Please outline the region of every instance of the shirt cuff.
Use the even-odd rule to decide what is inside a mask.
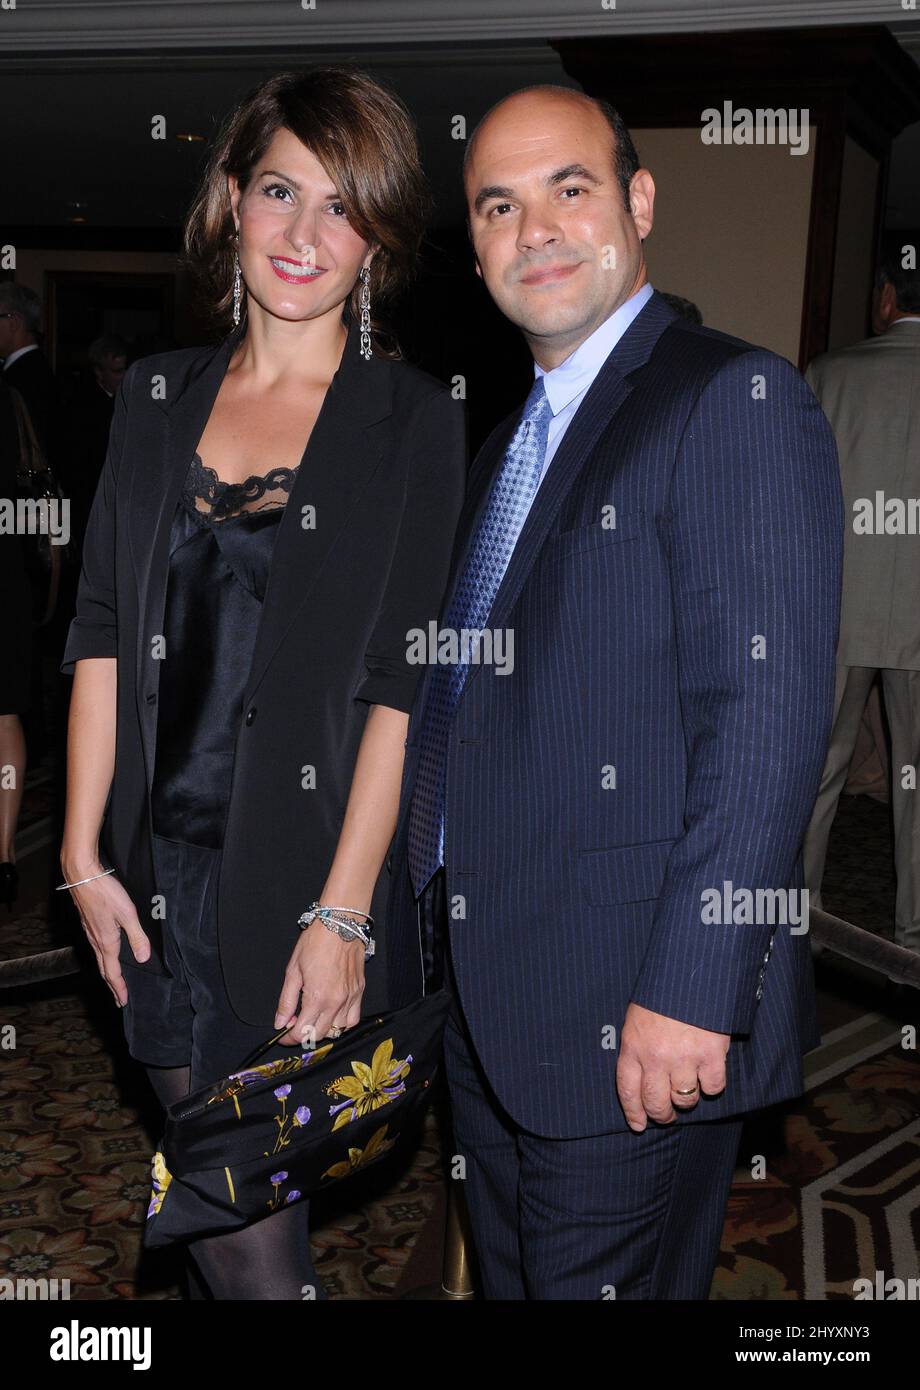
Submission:
[[[82,626],[79,619],[74,619],[70,628],[59,670],[66,675],[72,675],[76,661],[80,659],[117,657],[117,645],[116,632],[114,627]]]
[[[421,674],[421,671],[408,672],[404,669],[395,672],[379,666],[369,669],[354,695],[355,700],[386,706],[408,714],[411,713]]]

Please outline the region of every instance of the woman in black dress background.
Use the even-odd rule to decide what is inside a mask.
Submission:
[[[212,354],[169,354],[135,363],[126,379],[84,549],[84,571],[62,670],[74,669],[68,748],[68,798],[60,863],[103,976],[123,1010],[129,1051],[143,1063],[163,1106],[233,1070],[272,1030],[272,1018],[241,1018],[227,994],[227,960],[219,951],[217,902],[222,867],[265,887],[292,866],[225,858],[226,830],[242,777],[239,738],[256,713],[242,704],[254,651],[271,603],[296,613],[299,596],[268,584],[282,532],[290,550],[299,518],[282,516],[330,385],[336,387],[340,420],[347,405],[340,394],[377,379],[381,349],[370,307],[407,281],[421,237],[426,198],[412,122],[397,98],[363,74],[330,68],[272,78],[242,102],[220,132],[186,232],[188,255],[223,319],[237,319],[219,389],[188,459],[181,494],[170,520],[164,627],[151,638],[128,630],[146,617],[136,591],[137,549],[122,563],[126,533],[144,534],[140,456],[152,437],[150,394],[184,388],[214,371]],[[353,595],[366,572],[370,620],[360,619],[348,652],[335,634],[356,606],[337,608],[328,579],[311,600],[330,604],[328,649],[295,651],[306,709],[319,710],[316,748],[356,749],[345,805],[331,763],[319,769],[305,825],[321,826],[331,849],[320,881],[302,883],[302,910],[313,896],[359,923],[381,897],[382,865],[395,827],[409,708],[419,670],[406,673],[408,629],[437,617],[465,484],[464,425],[447,389],[390,353],[395,394],[432,422],[416,442],[415,485],[425,472],[421,509],[405,467],[408,444],[394,412],[390,463],[371,475],[381,494],[373,516],[350,490],[348,459],[323,460],[341,473],[336,514],[347,518],[334,553],[349,567]],[[155,772],[148,787],[157,896],[166,907],[161,942],[166,973],[150,971],[151,942],[140,925],[148,906],[105,868],[98,846],[111,788],[120,819],[144,820],[124,803],[112,729],[118,710],[120,748],[129,749],[137,676],[148,656],[158,662]],[[283,968],[256,981],[289,1031],[266,1059],[355,1025],[365,1005],[365,951],[316,922],[299,934]],[[195,1263],[216,1298],[295,1299],[325,1296],[310,1259],[307,1203],[302,1200],[243,1230],[190,1242]],[[272,776],[290,773],[284,757],[306,733],[299,714],[268,729]],[[353,698],[321,702],[316,687],[353,691],[364,664],[368,669]],[[248,925],[256,970],[263,971],[259,916]],[[376,1009],[384,999],[373,959],[367,964]],[[368,704],[363,729],[354,710],[362,697]],[[277,842],[290,840],[289,814]],[[371,651],[383,631],[386,652]],[[265,680],[259,704],[271,700]]]

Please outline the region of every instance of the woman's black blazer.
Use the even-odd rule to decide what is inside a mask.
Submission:
[[[422,667],[409,663],[407,633],[437,619],[466,481],[466,410],[439,381],[406,362],[360,355],[358,327],[351,320],[343,358],[326,394],[281,519],[239,722],[219,881],[218,920],[221,965],[232,1006],[243,1020],[271,1031],[285,966],[298,937],[297,917],[322,890],[341,829],[357,752],[370,703],[410,711]],[[131,897],[154,950],[145,968],[164,975],[161,922],[170,905],[158,899],[152,860],[150,798],[154,758],[162,643],[171,521],[191,458],[204,429],[241,330],[234,331],[218,346],[144,357],[129,368],[117,399],[107,456],[88,522],[76,608],[60,670],[70,674],[79,658],[118,657],[116,765],[99,841],[103,864],[114,869]],[[377,955],[367,964],[364,1012],[386,1007],[386,932],[383,920],[389,877],[389,855],[376,885],[371,910],[379,925]],[[120,953],[123,963],[136,964],[123,934]]]

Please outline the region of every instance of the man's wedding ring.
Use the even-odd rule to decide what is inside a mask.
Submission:
[[[699,1086],[695,1085],[688,1089],[674,1089],[674,1093],[683,1096],[695,1094]]]

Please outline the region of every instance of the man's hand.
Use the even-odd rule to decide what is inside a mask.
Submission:
[[[628,1123],[635,1132],[643,1132],[649,1119],[668,1124],[676,1118],[676,1109],[691,1109],[699,1100],[701,1093],[716,1094],[725,1088],[726,1080],[725,1058],[730,1044],[730,1035],[702,1029],[654,1012],[634,1003],[629,1003],[623,1027],[616,1074],[618,1094]],[[692,1094],[680,1096],[676,1093],[694,1088]]]

